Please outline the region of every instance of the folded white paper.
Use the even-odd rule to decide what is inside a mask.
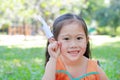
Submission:
[[[36,16],[37,19],[43,24],[42,28],[48,39],[52,37],[53,37],[53,35],[49,27],[45,21],[41,16]]]

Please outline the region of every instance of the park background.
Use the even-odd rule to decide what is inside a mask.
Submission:
[[[50,27],[51,27],[55,18],[62,14],[67,13],[74,13],[78,15],[83,17],[87,24],[90,37],[91,49],[92,54],[92,58],[100,61],[100,65],[103,69],[109,78],[111,80],[120,80],[120,71],[119,67],[120,63],[120,0],[98,0],[100,1],[94,0],[0,0],[0,80],[41,80],[42,76],[44,72],[44,59],[45,50],[47,39],[42,31],[41,27],[39,27],[43,25],[40,22],[35,19],[35,15],[39,15],[43,17]]]

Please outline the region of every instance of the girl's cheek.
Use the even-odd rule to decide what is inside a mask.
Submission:
[[[61,48],[61,52],[62,54],[66,52],[67,50],[67,46],[63,43],[62,42]]]
[[[61,41],[61,45],[62,43],[61,47],[63,47],[63,48],[67,46],[65,42],[63,41]]]

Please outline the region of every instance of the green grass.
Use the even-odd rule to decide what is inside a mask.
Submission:
[[[92,48],[92,52],[93,58],[94,58],[100,61],[101,66],[109,78],[111,80],[120,80],[120,70],[119,65],[120,67],[120,41],[116,41],[118,42],[113,42],[102,44],[104,45],[97,46],[93,46]]]
[[[43,64],[44,66],[44,60],[43,62],[44,55],[44,51],[45,51],[43,47],[29,48],[25,49],[19,48],[16,46],[0,46],[0,80],[41,80],[42,75],[44,71]]]
[[[0,48],[0,80],[41,80],[42,76],[44,72],[44,54],[45,50],[44,47],[36,45],[29,47],[25,48],[25,44],[23,45],[5,45],[7,46],[1,45]],[[101,45],[96,45],[92,44],[92,57],[100,61],[101,66],[109,78],[111,80],[120,80],[120,71],[119,67],[120,63],[120,41],[114,41],[116,42],[111,42],[105,43]]]

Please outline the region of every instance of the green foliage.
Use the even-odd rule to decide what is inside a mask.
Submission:
[[[9,29],[7,28],[11,25],[7,24],[3,24],[1,27],[2,30],[7,29]]]
[[[88,21],[89,25],[93,19],[94,21],[96,13],[95,12],[104,5],[103,2],[104,0],[97,1],[91,0],[87,1],[84,5],[86,5],[86,7],[83,7],[82,10],[81,15]]]
[[[103,35],[113,35],[113,29],[111,27],[107,26],[108,27],[101,27],[97,28],[97,33]]]
[[[120,15],[119,17],[120,11],[120,0],[104,0],[96,1],[90,0],[86,2],[86,8],[82,8],[82,13],[81,13],[82,15],[90,26],[91,22],[92,24],[92,20],[95,20],[97,23],[97,25],[96,25],[99,31],[99,27],[101,29],[100,27],[104,27],[102,28],[104,29],[105,26],[107,28],[104,30],[101,30],[106,32],[100,32],[103,34],[112,34],[116,35],[116,29],[120,24]],[[108,30],[108,28],[108,26],[111,27],[111,28],[109,28],[110,29],[113,28],[111,29],[113,30]],[[105,3],[105,1],[107,1],[110,3]]]
[[[120,35],[120,25],[118,28],[117,26],[116,33],[118,35]]]
[[[120,25],[120,15],[119,17],[120,11],[120,1],[118,0],[111,0],[111,1],[110,5],[106,7],[102,7],[97,10],[96,13],[96,17],[95,17],[99,24],[99,26],[108,26],[112,27],[115,32],[116,28]]]
[[[24,19],[30,19],[33,15],[35,12],[34,7],[33,7],[35,2],[33,0],[32,2],[29,0],[13,0],[15,1],[11,0],[9,0],[7,1],[4,0],[0,1],[1,6],[0,4],[1,11],[0,12],[1,12],[0,17],[1,19],[10,21],[13,25],[14,24],[17,22],[17,24],[19,24],[23,22],[24,21],[26,20]]]

